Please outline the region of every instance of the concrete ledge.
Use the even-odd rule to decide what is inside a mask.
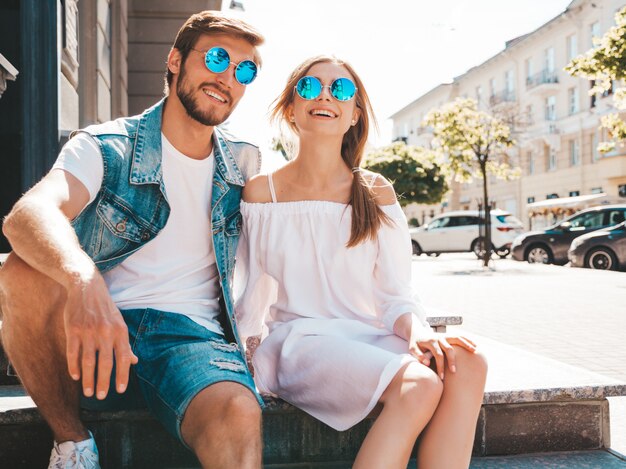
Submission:
[[[474,450],[475,457],[543,452],[604,449],[610,445],[609,413],[606,397],[625,394],[625,386],[606,377],[482,338],[474,337],[490,360],[490,370],[484,402],[478,421]],[[268,398],[264,418],[265,451],[263,460],[268,467],[315,467],[342,468],[353,459],[373,420],[369,418],[347,432],[336,432],[303,412],[278,399]],[[83,418],[96,437],[102,454],[103,468],[139,468],[198,467],[194,457],[162,429],[160,425],[144,410],[117,412],[83,412]],[[1,386],[0,391],[0,453],[12,468],[44,467],[51,447],[50,433],[31,400],[19,386]]]

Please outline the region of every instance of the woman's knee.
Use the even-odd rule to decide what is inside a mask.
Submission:
[[[436,406],[440,400],[443,390],[443,383],[436,374],[429,368],[417,362],[411,362],[400,370],[396,375],[383,395],[382,403],[386,405],[393,403],[401,403],[403,407],[407,408],[411,406],[422,406],[427,403]]]
[[[484,384],[488,370],[488,362],[486,357],[481,351],[470,352],[463,348],[458,346],[453,346],[456,353],[456,367],[458,376],[466,382],[468,383],[475,382]]]

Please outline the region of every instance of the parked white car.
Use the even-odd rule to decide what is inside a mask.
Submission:
[[[436,255],[446,252],[473,252],[480,258],[484,243],[479,231],[479,212],[474,210],[454,211],[444,213],[434,218],[426,225],[409,230],[412,238],[413,254],[418,255],[423,253]],[[493,250],[501,257],[506,257],[509,253],[512,242],[518,235],[524,231],[523,224],[516,218],[508,212],[497,209],[491,210],[492,242]]]

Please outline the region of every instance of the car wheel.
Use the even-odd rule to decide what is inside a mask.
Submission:
[[[422,254],[422,250],[418,243],[416,241],[412,240],[412,254],[418,256],[419,256]]]
[[[526,252],[525,258],[528,263],[536,263],[549,264],[553,262],[552,252],[549,248],[544,245],[540,244],[536,244],[529,247]]]
[[[616,270],[618,266],[617,259],[615,255],[610,249],[606,248],[598,248],[593,250],[588,254],[586,262],[586,267],[593,269],[600,270]]]
[[[496,254],[502,259],[506,258],[510,253],[510,249],[508,248],[502,248],[498,250],[496,250]]]
[[[472,242],[470,250],[476,255],[478,259],[483,259],[484,253],[484,238],[477,238]],[[492,252],[496,250],[492,243]]]

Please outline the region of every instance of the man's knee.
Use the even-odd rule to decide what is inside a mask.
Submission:
[[[238,441],[247,442],[260,438],[262,412],[258,402],[252,392],[243,386],[235,383],[227,382],[211,386],[202,392],[192,401],[183,420],[182,428],[183,438],[191,447],[221,445],[230,443],[236,445]],[[217,388],[223,388],[216,393]]]
[[[18,319],[23,315],[28,315],[29,322],[35,320],[38,312],[45,313],[57,309],[64,300],[65,292],[62,286],[57,282],[33,268],[12,252],[7,258],[0,270],[0,310],[5,319]]]

